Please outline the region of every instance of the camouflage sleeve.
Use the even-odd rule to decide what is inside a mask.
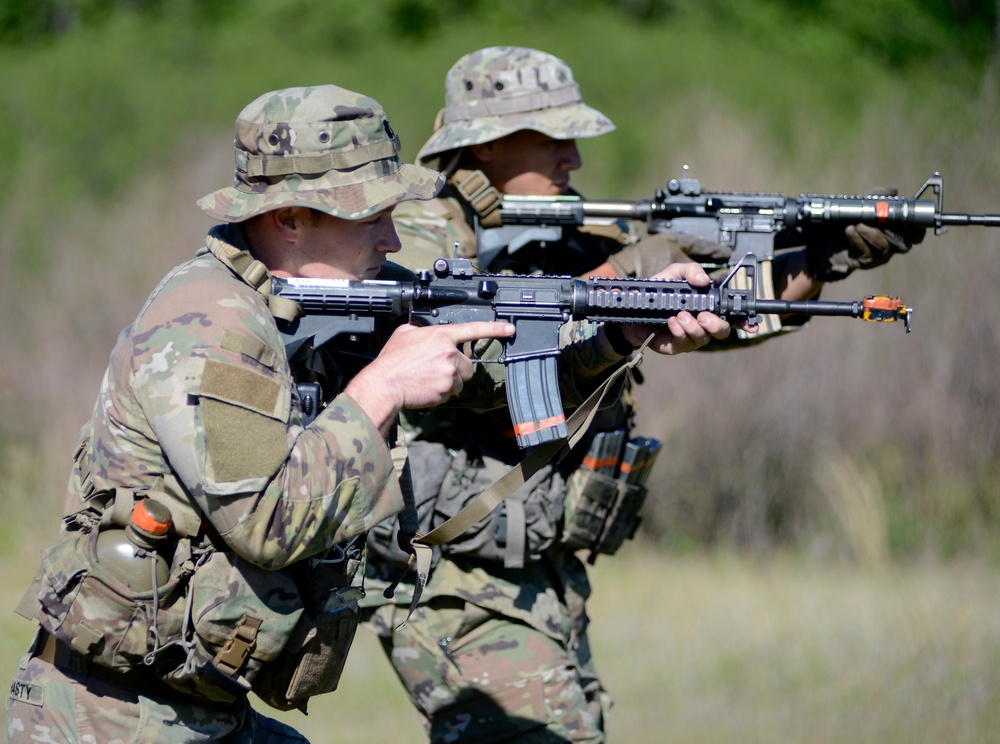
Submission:
[[[163,282],[115,353],[121,355],[115,376],[126,384],[117,400],[107,402],[125,409],[126,417],[145,419],[152,439],[147,446],[161,449],[163,464],[175,473],[208,519],[237,554],[272,570],[314,554],[367,530],[402,509],[402,498],[386,443],[372,422],[347,396],[338,396],[308,428],[301,427],[301,415],[293,395],[293,383],[276,327],[259,295],[234,277],[212,257],[195,260]],[[127,388],[131,388],[136,407],[128,412]]]
[[[623,358],[612,351],[608,345],[599,341],[600,324],[588,321],[576,321],[564,324],[560,330],[560,343],[563,353],[560,366],[560,387],[564,403],[568,406],[576,406],[583,402],[595,388],[611,371],[622,363]]]
[[[466,222],[461,208],[454,199],[438,198],[427,201],[405,201],[396,206],[393,212],[393,219],[402,247],[399,253],[393,256],[394,261],[414,271],[429,269],[437,258],[456,256],[475,259],[475,235],[473,230]],[[459,250],[456,255],[456,242]]]

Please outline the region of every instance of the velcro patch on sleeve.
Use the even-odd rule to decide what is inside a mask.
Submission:
[[[207,452],[211,478],[220,483],[230,482],[260,477],[269,477],[275,474],[288,455],[289,446],[284,422],[260,414],[242,407],[204,397],[201,402],[204,418]]]
[[[270,417],[280,416],[281,383],[251,369],[209,359],[205,361],[202,377],[199,385],[198,394],[236,405]]]
[[[265,371],[246,364],[241,365],[216,359],[205,359],[191,372],[196,376],[192,381],[202,411],[207,459],[207,477],[219,484],[273,476],[289,454],[287,426],[290,405],[290,390],[282,384],[280,378],[269,376]],[[227,338],[228,347],[238,344],[244,350],[244,336],[233,334]]]

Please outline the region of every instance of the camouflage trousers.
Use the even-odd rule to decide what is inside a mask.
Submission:
[[[401,631],[393,630],[406,616],[407,606],[388,605],[374,609],[366,625],[379,635],[384,649],[414,706],[422,715],[432,744],[492,744],[511,741],[520,744],[554,744],[561,741],[594,744],[604,741],[604,708],[608,700],[594,669],[585,633],[573,649],[526,624],[453,597],[439,596],[421,605]]]
[[[246,698],[229,706],[206,705],[151,695],[115,684],[104,676],[88,675],[83,660],[64,664],[57,657],[56,664],[36,657],[31,651],[22,658],[11,685],[7,706],[7,740],[9,744],[130,744],[180,744],[184,742],[221,742],[225,744],[308,744],[308,740],[292,728],[253,711]]]

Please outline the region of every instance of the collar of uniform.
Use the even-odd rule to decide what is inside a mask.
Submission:
[[[239,225],[218,225],[209,232],[208,248],[211,253],[228,266],[249,285],[263,294],[270,294],[269,280],[270,276],[266,266],[252,255],[243,232]]]

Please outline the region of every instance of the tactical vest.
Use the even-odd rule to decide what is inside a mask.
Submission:
[[[173,478],[160,479],[149,489],[141,492],[124,489],[93,490],[87,470],[88,433],[85,429],[69,488],[71,497],[80,499],[80,507],[65,517],[61,539],[42,553],[41,569],[16,610],[25,617],[35,619],[52,636],[91,663],[122,674],[143,670],[183,694],[221,703],[231,702],[253,690],[262,700],[279,709],[303,708],[311,696],[335,689],[358,622],[359,589],[352,586],[352,579],[362,567],[363,553],[356,545],[337,549],[322,560],[310,559],[282,571],[266,571],[233,554],[213,532]],[[124,528],[136,503],[146,497],[167,506],[173,521],[172,533],[161,552],[170,567],[166,581],[147,590],[136,590],[111,566],[97,560],[97,541],[102,532]]]
[[[16,610],[23,616],[37,619],[46,632],[90,663],[123,675],[141,671],[181,694],[225,704],[253,691],[269,705],[284,710],[304,707],[311,696],[336,690],[359,621],[362,590],[353,579],[364,574],[365,536],[278,571],[265,570],[237,556],[214,531],[176,477],[166,475],[140,491],[123,488],[96,488],[89,470],[90,424],[83,430],[68,488],[67,502],[76,505],[64,519],[60,540],[43,552],[40,571]],[[136,504],[146,497],[168,508],[172,523],[169,538],[157,552],[168,564],[166,579],[148,589],[136,589],[108,564],[97,561],[97,544],[102,532],[124,529]],[[269,275],[260,263],[237,249],[217,256],[268,298]],[[269,300],[275,314],[294,312],[296,308]],[[340,390],[330,389],[330,399]]]

